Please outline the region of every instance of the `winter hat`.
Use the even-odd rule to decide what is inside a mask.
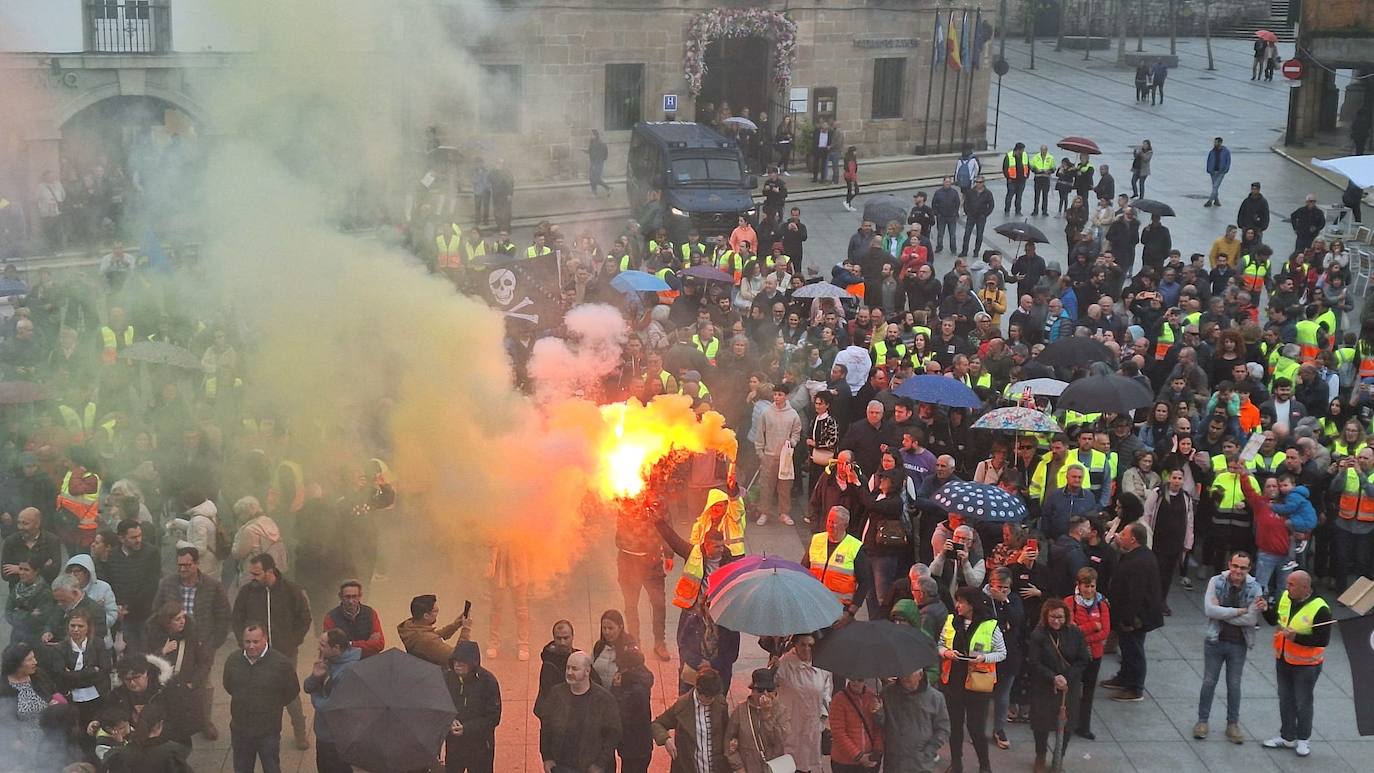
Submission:
[[[471,640],[459,640],[456,645],[450,657],[450,662],[459,662],[468,664],[474,666],[480,666],[480,649],[477,643]]]
[[[767,668],[758,668],[753,671],[751,675],[750,689],[767,692],[777,691],[776,673],[771,669]]]
[[[1061,274],[1062,270],[1061,263],[1056,260],[1047,262],[1046,273]]]

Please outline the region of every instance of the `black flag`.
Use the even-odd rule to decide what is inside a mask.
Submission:
[[[493,308],[508,317],[527,321],[540,331],[558,327],[562,319],[560,296],[559,268],[555,255],[549,254],[541,257],[510,260],[498,263],[486,263],[469,270],[469,291],[481,297]]]
[[[1343,619],[1338,624],[1348,658],[1352,677],[1352,689],[1358,731],[1361,736],[1374,735],[1374,614],[1360,617]]]

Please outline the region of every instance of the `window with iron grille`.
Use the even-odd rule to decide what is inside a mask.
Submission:
[[[168,0],[84,0],[84,13],[86,28],[86,51],[98,53],[163,53],[171,50]]]
[[[481,131],[492,133],[515,133],[520,132],[523,89],[521,65],[484,65],[483,69],[482,102],[480,111]]]
[[[644,85],[644,64],[608,64],[605,68],[605,91],[604,128],[609,131],[633,129],[634,124],[642,120],[642,97]]]
[[[904,75],[907,59],[903,57],[881,58],[874,60],[872,107],[871,117],[875,119],[898,118],[902,117],[902,103]]]

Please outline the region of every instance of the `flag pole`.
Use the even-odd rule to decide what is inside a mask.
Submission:
[[[925,111],[926,117],[922,148],[923,154],[929,153],[929,135],[930,123],[929,119],[933,94],[933,76],[936,63],[936,53],[939,43],[938,39],[939,23],[939,9],[937,8],[934,17],[934,21],[932,29],[932,47],[930,76],[927,82],[927,101]]]
[[[951,118],[951,145],[955,144],[958,133],[958,121],[960,113],[960,94],[964,64],[962,60],[963,38],[961,34],[958,44],[955,51],[960,56],[960,65],[956,73],[956,79]],[[961,22],[962,34],[967,32],[967,9],[961,12]],[[951,19],[951,29],[953,29],[953,24]]]
[[[976,71],[979,58],[979,40],[978,35],[981,28],[981,8],[975,12],[973,28],[973,36],[968,45],[970,66]],[[976,78],[975,73],[971,70],[968,88],[968,92],[965,104],[963,144],[967,146],[969,137],[969,125],[971,117],[971,107],[973,100],[973,95]]]
[[[941,98],[939,106],[939,122],[937,125],[937,150],[942,146],[943,134],[943,124],[945,113],[945,102],[947,90],[948,58],[948,50],[942,58],[943,69],[942,67]],[[946,29],[945,34],[939,44],[947,48],[948,34],[948,29]],[[952,21],[952,8],[951,10],[951,23]]]

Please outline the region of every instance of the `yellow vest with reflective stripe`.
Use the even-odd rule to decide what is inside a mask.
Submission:
[[[1087,469],[1087,477],[1088,481],[1084,488],[1090,488],[1100,492],[1104,484],[1110,485],[1110,481],[1107,477],[1109,470],[1109,461],[1107,455],[1094,449],[1089,449],[1086,462],[1082,457],[1082,451],[1075,449],[1068,453],[1065,466],[1077,463]]]
[[[1310,634],[1314,627],[1313,623],[1318,612],[1328,606],[1325,600],[1315,594],[1309,596],[1294,613],[1293,604],[1286,589],[1279,600],[1277,610],[1279,628],[1274,631],[1273,647],[1276,659],[1281,660],[1291,665],[1308,666],[1322,664],[1324,657],[1324,647],[1297,644],[1282,635],[1282,628],[1286,628],[1298,634]]]
[[[1288,379],[1291,384],[1296,387],[1298,380],[1298,375],[1300,368],[1300,363],[1280,355],[1275,362],[1272,383],[1280,378]]]
[[[457,224],[451,224],[452,233],[448,238],[442,233],[436,235],[437,252],[436,265],[441,268],[460,268],[462,263],[460,249],[462,230]]]
[[[971,655],[975,653],[991,653],[994,648],[994,639],[997,623],[995,619],[982,621],[971,633],[968,646],[969,652],[964,654]],[[953,643],[955,635],[953,615],[948,615],[939,641]],[[987,672],[996,673],[996,663],[968,662],[968,668],[972,671]],[[948,684],[949,677],[953,660],[941,658],[941,684]]]
[[[1241,486],[1241,477],[1228,471],[1217,473],[1212,485],[1213,491],[1221,494],[1217,499],[1217,512],[1213,520],[1213,525],[1250,526],[1250,520],[1243,517],[1246,511],[1246,504]]]
[[[552,249],[546,245],[541,251],[537,249],[535,245],[530,245],[525,252],[525,257],[528,259],[544,256],[552,253]]]
[[[1374,496],[1365,496],[1363,489],[1364,484],[1374,484],[1374,472],[1362,477],[1361,473],[1355,469],[1345,469],[1344,488],[1339,498],[1338,513],[1341,518],[1348,520],[1357,520],[1367,522],[1374,522]]]
[[[899,360],[905,360],[907,349],[906,345],[899,342],[890,346],[884,338],[875,343],[872,348],[874,355],[873,362],[879,366],[885,363],[890,349],[896,356]]]
[[[698,241],[694,246],[690,241],[681,245],[679,250],[683,268],[689,267],[693,256],[705,256],[706,252],[706,245]]]
[[[108,326],[103,326],[100,330],[103,348],[101,360],[108,364],[116,361],[118,349],[131,345],[136,340],[133,325],[127,325],[124,329],[122,336],[122,347],[119,340],[120,335]]]
[[[814,576],[833,592],[843,606],[848,607],[853,603],[857,584],[855,573],[855,558],[863,543],[848,533],[828,556],[828,534],[823,531],[813,536],[808,553],[810,570]]]
[[[64,426],[69,433],[83,439],[75,442],[83,442],[85,437],[94,427],[97,409],[95,404],[87,401],[81,414],[77,413],[75,409],[65,404],[58,405],[58,409],[63,421]]]
[[[1319,351],[1319,324],[1314,320],[1303,319],[1296,322],[1296,341],[1300,347],[1302,360],[1314,359]]]
[[[704,346],[698,334],[693,334],[691,341],[694,346],[705,356],[708,361],[714,364],[719,347],[719,337],[713,338]]]
[[[1033,173],[1053,171],[1055,166],[1055,158],[1053,154],[1048,153],[1044,154],[1036,153],[1030,157],[1029,163]]]

